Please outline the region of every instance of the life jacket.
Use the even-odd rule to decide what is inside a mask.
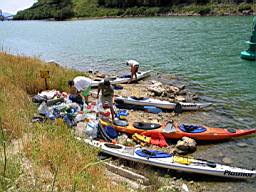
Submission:
[[[143,132],[142,135],[146,136],[151,137],[151,144],[156,145],[162,147],[167,147],[168,145],[163,135],[160,133],[156,131],[145,131],[147,132]]]

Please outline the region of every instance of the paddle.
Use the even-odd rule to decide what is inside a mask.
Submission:
[[[206,165],[212,168],[215,168],[216,167],[216,163],[214,162],[201,159],[196,159],[187,157],[177,156],[176,155],[174,156],[173,157],[174,162],[182,164],[188,165],[193,163],[194,164]]]
[[[201,159],[195,159],[198,163],[202,163],[207,165],[208,166],[212,168],[215,168],[216,167],[216,163],[212,161],[205,160]]]

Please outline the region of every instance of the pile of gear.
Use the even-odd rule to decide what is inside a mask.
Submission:
[[[38,113],[39,115],[32,118],[32,122],[38,122],[43,123],[47,120],[54,121],[62,121],[67,124],[68,127],[73,128],[76,136],[84,138],[84,137],[92,139],[99,139],[113,143],[117,143],[128,146],[134,146],[139,145],[150,148],[151,146],[168,147],[165,137],[159,132],[152,130],[146,130],[140,133],[135,133],[129,136],[123,133],[118,133],[115,128],[111,126],[112,122],[110,109],[104,107],[99,99],[87,103],[83,101],[83,105],[77,103],[71,100],[69,94],[55,90],[50,90],[39,93],[32,98],[33,102],[38,104]],[[192,139],[185,137],[180,141],[179,141],[174,149],[174,153],[182,154],[193,153],[196,149],[196,142]],[[128,120],[129,113],[128,110],[115,108],[116,114],[115,112],[114,124],[116,125],[125,127],[129,125]],[[105,122],[109,122],[106,126],[101,123],[102,119]],[[143,126],[139,122],[137,126]]]

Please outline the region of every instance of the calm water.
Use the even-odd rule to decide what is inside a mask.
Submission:
[[[113,19],[55,22],[37,21],[11,22],[0,22],[0,46],[12,53],[36,56],[46,60],[53,59],[67,66],[82,70],[95,69],[112,71],[117,70],[124,71],[128,69],[123,64],[126,59],[132,58],[138,60],[144,69],[152,69],[156,71],[176,75],[192,90],[200,95],[200,100],[213,102],[214,106],[208,111],[183,115],[185,120],[193,122],[197,121],[212,126],[248,128],[256,127],[256,62],[251,62],[240,59],[239,55],[241,50],[245,50],[248,46],[243,42],[249,39],[251,32],[252,17],[165,17],[161,18]],[[241,165],[250,168],[256,168],[256,144],[255,136],[216,145],[209,145],[203,149],[203,153],[216,160],[221,160],[219,152],[230,155],[235,165]],[[208,180],[209,191],[216,186],[218,190],[229,191],[253,191],[256,186],[255,181],[243,182],[219,182],[212,184]],[[235,143],[244,141],[250,147],[240,148]]]

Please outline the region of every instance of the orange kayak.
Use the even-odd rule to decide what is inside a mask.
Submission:
[[[135,124],[139,124],[143,125],[145,123],[135,123],[131,124],[131,123],[127,126],[119,126],[111,124],[111,123],[100,120],[100,123],[104,126],[110,125],[114,128],[119,132],[123,132],[129,134],[148,132],[152,130],[160,132],[165,138],[172,139],[180,139],[185,136],[188,137],[192,138],[196,140],[207,141],[218,141],[230,139],[236,137],[243,136],[251,134],[256,133],[256,129],[248,129],[246,130],[236,129],[228,128],[230,129],[218,128],[214,128],[205,126],[195,125],[187,125],[176,123],[166,123],[165,125],[153,126],[151,126],[155,124],[152,124],[148,123],[148,128],[145,126],[137,126],[137,129]]]

